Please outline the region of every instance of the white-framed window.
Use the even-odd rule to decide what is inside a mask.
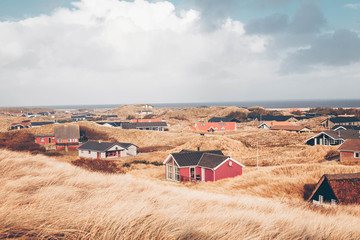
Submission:
[[[167,179],[171,179],[172,181],[173,177],[173,168],[171,163],[166,165],[167,167]]]
[[[43,142],[44,142],[44,138],[41,138],[40,141]]]
[[[215,131],[218,131],[218,128],[216,126]]]
[[[358,152],[354,152],[354,158],[359,158],[360,157],[360,153]]]
[[[68,142],[72,142],[72,139],[68,139]]]
[[[220,129],[223,131],[225,131],[225,128],[223,127]]]
[[[62,141],[62,139],[58,139],[58,142],[61,143]]]
[[[174,180],[179,181],[180,181],[180,177],[179,168],[176,166],[174,166]]]
[[[204,127],[206,125],[203,123],[200,125]]]
[[[227,124],[225,123],[219,123],[220,126],[225,126]]]

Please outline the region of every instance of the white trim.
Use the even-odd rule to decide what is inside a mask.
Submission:
[[[332,130],[332,131],[336,131],[340,129],[338,128],[342,128],[342,130],[348,130],[343,126],[338,126],[338,127]]]
[[[356,151],[355,153],[354,151],[354,158],[360,158],[360,152]],[[356,157],[356,154],[358,154],[358,157]]]
[[[223,162],[213,169],[215,171],[216,170],[227,161],[229,160],[233,161],[233,162],[238,164],[239,165],[243,167],[247,167],[246,166],[233,159],[230,157],[225,160]]]
[[[336,139],[332,137],[325,132],[321,132],[316,135],[306,140],[305,143],[310,140],[315,138],[322,134],[326,135],[327,136],[330,138],[334,139],[335,140],[345,140],[342,138]]]
[[[169,162],[170,158],[171,156],[178,167],[179,168],[183,168],[179,166],[175,159],[172,155],[171,153],[165,160],[163,163],[163,165],[167,163],[168,160]]]
[[[270,129],[270,126],[266,125],[268,124],[264,122],[265,123],[261,123],[257,128],[261,128],[264,124],[265,125]]]

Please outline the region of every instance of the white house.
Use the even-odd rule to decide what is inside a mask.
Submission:
[[[137,146],[131,143],[124,143],[114,142],[114,143],[94,141],[89,141],[77,148],[79,152],[79,156],[82,157],[96,159],[111,159],[123,157],[128,156],[133,156],[137,155]]]

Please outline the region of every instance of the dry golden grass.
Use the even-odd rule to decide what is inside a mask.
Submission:
[[[226,195],[190,189],[170,183],[140,179],[130,175],[108,175],[90,172],[44,156],[33,156],[0,150],[0,181],[2,185],[0,192],[0,237],[28,238],[105,239],[360,239],[360,229],[359,206],[340,206],[331,209],[323,208],[313,208],[309,204],[268,199],[240,194]],[[266,174],[280,175],[301,175],[297,170],[275,168]],[[242,178],[254,178],[256,170],[247,172]],[[246,192],[255,187],[247,187]],[[215,184],[225,184],[221,181]],[[245,187],[240,184],[238,188]]]

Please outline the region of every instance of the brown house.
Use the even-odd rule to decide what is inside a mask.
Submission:
[[[274,126],[269,129],[274,130],[278,130],[289,131],[293,131],[299,133],[311,133],[311,129],[310,129],[306,127],[300,126],[285,126],[277,125],[279,126]]]
[[[347,161],[356,160],[360,160],[360,139],[348,139],[336,150],[340,151],[340,161]]]
[[[317,184],[315,189],[312,193],[308,200],[313,202],[315,204],[329,203],[336,204],[334,203],[343,204],[360,204],[360,173],[351,173],[349,174],[327,174],[323,175]]]
[[[360,125],[360,121],[358,118],[354,117],[331,117],[333,118],[329,118],[321,122],[322,126],[329,129],[333,128],[334,126],[341,125]]]

